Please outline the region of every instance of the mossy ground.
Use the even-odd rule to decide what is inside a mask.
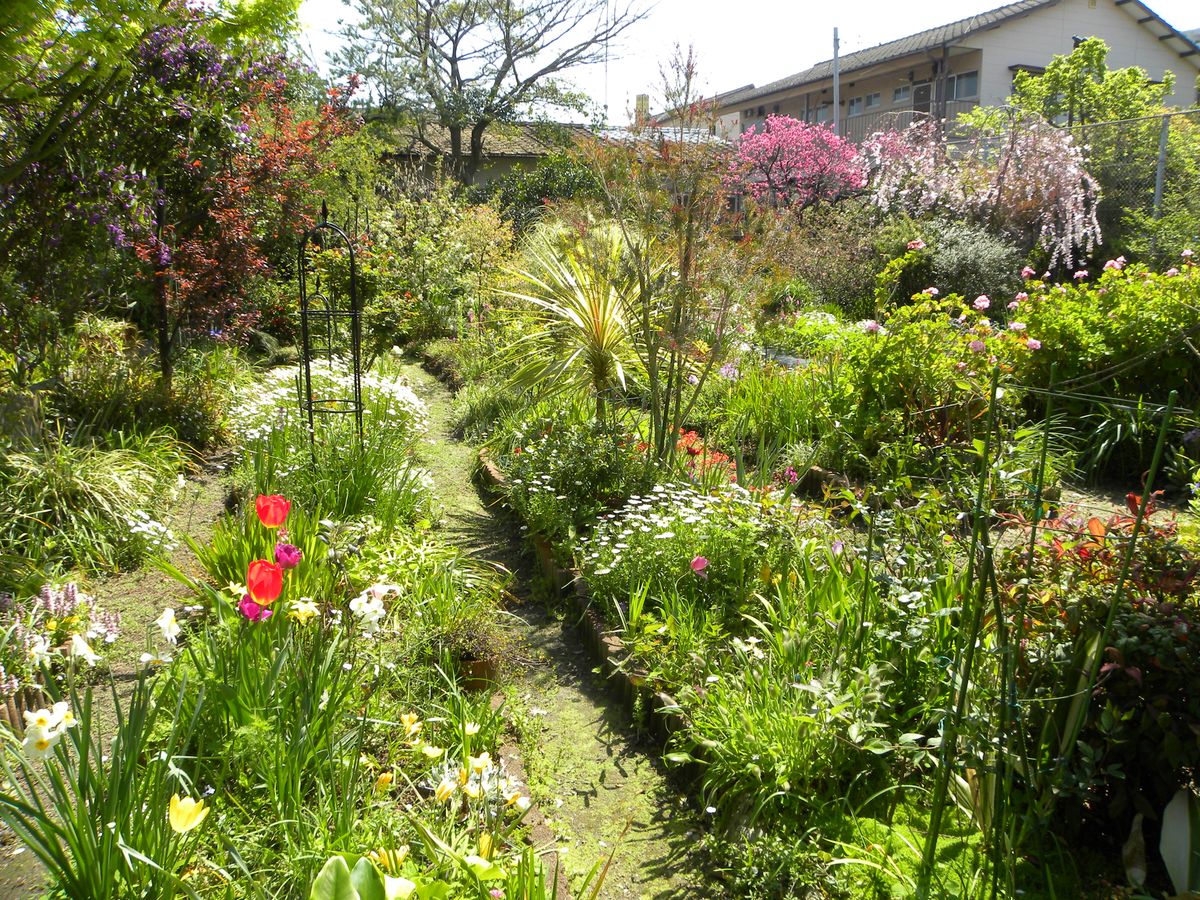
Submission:
[[[556,619],[536,597],[537,587],[519,537],[519,525],[501,508],[482,495],[470,480],[476,463],[476,451],[453,438],[451,396],[447,388],[414,363],[403,369],[414,390],[429,407],[430,432],[419,456],[433,477],[443,509],[443,534],[463,551],[500,564],[513,573],[513,625],[519,648],[508,667],[511,682],[507,689],[518,726],[531,790],[564,852],[561,858],[576,889],[595,865],[613,858],[599,895],[603,898],[674,898],[720,896],[719,888],[707,884],[692,851],[699,839],[693,810],[658,762],[658,748],[644,746],[617,699],[610,694],[566,623]]]

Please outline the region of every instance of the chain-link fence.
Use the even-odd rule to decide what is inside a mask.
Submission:
[[[1086,124],[1070,128],[1078,144],[1084,148],[1088,170],[1102,187],[1099,215],[1105,245],[1112,251],[1129,252],[1149,261],[1165,263],[1190,245],[1200,249],[1200,108],[1143,118]]]

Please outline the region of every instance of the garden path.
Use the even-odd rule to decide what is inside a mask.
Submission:
[[[449,541],[471,555],[503,566],[513,573],[514,629],[518,644],[510,667],[509,703],[523,732],[522,750],[532,792],[564,852],[563,861],[575,884],[598,861],[617,849],[600,897],[647,899],[721,896],[718,887],[706,884],[695,849],[699,836],[693,813],[661,767],[656,748],[642,744],[568,627],[533,596],[535,585],[529,558],[522,552],[519,527],[506,510],[487,501],[471,480],[477,451],[453,437],[450,389],[413,362],[404,371],[417,395],[429,406],[430,431],[421,461],[433,476],[444,511],[443,532]]]

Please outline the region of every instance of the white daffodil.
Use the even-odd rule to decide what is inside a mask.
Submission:
[[[175,644],[181,631],[181,628],[176,618],[174,609],[169,607],[164,609],[160,616],[155,620],[155,624],[160,628],[164,639],[171,644]]]
[[[76,634],[72,636],[70,647],[70,655],[72,659],[81,658],[85,660],[89,666],[93,666],[102,659],[91,647],[81,635]]]

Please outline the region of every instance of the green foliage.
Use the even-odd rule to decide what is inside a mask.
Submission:
[[[561,200],[600,199],[602,189],[594,170],[588,165],[566,152],[558,152],[542,158],[532,169],[517,169],[486,185],[472,188],[470,194],[477,201],[491,201],[506,219],[512,222],[514,231],[519,235],[529,231],[542,217],[548,204]]]
[[[604,422],[606,406],[626,388],[627,375],[637,375],[641,360],[635,347],[634,296],[637,288],[626,267],[626,242],[620,228],[611,223],[594,229],[581,239],[561,226],[543,228],[534,234],[524,249],[525,269],[516,273],[522,286],[506,294],[533,307],[524,317],[529,330],[510,344],[512,386],[544,395],[565,392],[588,398],[595,404],[597,421]]]
[[[48,688],[50,696],[71,719],[56,725],[44,763],[29,749],[38,732],[30,723],[25,744],[8,728],[0,729],[0,764],[5,774],[5,790],[0,795],[0,817],[38,858],[58,891],[76,897],[153,896],[167,899],[179,896],[196,897],[182,876],[197,847],[191,837],[174,833],[168,819],[170,797],[177,794],[198,798],[193,755],[196,719],[176,698],[188,685],[175,679],[150,677],[143,673],[124,697],[113,685],[111,701],[116,720],[110,731],[100,723],[91,687],[81,691],[73,687],[62,697],[54,687]]]
[[[1052,121],[1064,121],[1068,125],[1143,117],[1159,111],[1174,88],[1174,75],[1168,71],[1161,81],[1154,81],[1144,69],[1137,67],[1112,70],[1107,67],[1108,46],[1101,38],[1090,37],[1082,41],[1068,55],[1055,55],[1041,74],[1018,70],[1014,78],[1009,104]]]
[[[60,342],[51,363],[56,375],[50,402],[53,412],[72,432],[103,442],[110,431],[147,432],[170,428],[180,440],[197,450],[212,448],[225,438],[225,420],[232,392],[248,382],[248,368],[235,347],[218,345],[189,348],[177,363],[176,376],[170,387],[163,385],[153,359],[146,356],[136,328],[118,320],[86,316]]]
[[[908,302],[909,298],[931,287],[936,287],[942,295],[957,294],[969,299],[984,295],[997,298],[1009,298],[1020,286],[1020,271],[1023,261],[1019,248],[1008,240],[988,229],[970,223],[947,220],[934,220],[927,223],[907,223],[892,247],[880,246],[884,253],[896,254],[880,274],[876,294],[877,312],[892,304]],[[908,251],[900,242],[919,239],[926,246]],[[887,292],[881,298],[878,287],[884,288]]]
[[[109,570],[135,565],[143,556],[170,548],[174,538],[160,519],[163,507],[177,488],[177,478],[186,460],[181,446],[168,432],[160,430],[141,435],[113,435],[113,447],[68,442],[62,435],[48,437],[41,445],[27,448],[9,447],[0,452],[0,515],[5,525],[0,530],[0,556],[23,558],[52,573],[65,565],[90,571]],[[6,571],[3,579],[6,583],[13,573]]]
[[[499,460],[508,479],[508,502],[534,532],[552,540],[559,540],[573,536],[594,521],[599,513],[622,503],[629,495],[647,484],[650,468],[643,452],[639,451],[636,438],[623,430],[597,421],[582,424],[561,421],[542,430],[527,425],[513,433],[514,447]]]
[[[1200,765],[1200,707],[1188,686],[1197,676],[1198,563],[1194,551],[1179,540],[1177,523],[1157,517],[1148,521],[1141,536],[1129,591],[1119,600],[1103,650],[1100,679],[1086,708],[1075,754],[1046,776],[1061,803],[1069,800],[1118,841],[1135,812],[1154,817]],[[1030,558],[1027,544],[1006,554],[999,569],[1000,583],[1012,605],[1020,602],[1027,578],[1037,585],[1037,595],[1026,600],[1028,647],[1020,678],[1029,697],[1052,697],[1068,689],[1078,675],[1071,665],[1105,629],[1134,518],[1117,513],[1102,520],[1068,508],[1043,524]],[[1054,721],[1055,705],[1030,702],[1029,745],[1038,746],[1040,728],[1057,736],[1062,726]],[[1031,786],[1046,790],[1040,778]]]

